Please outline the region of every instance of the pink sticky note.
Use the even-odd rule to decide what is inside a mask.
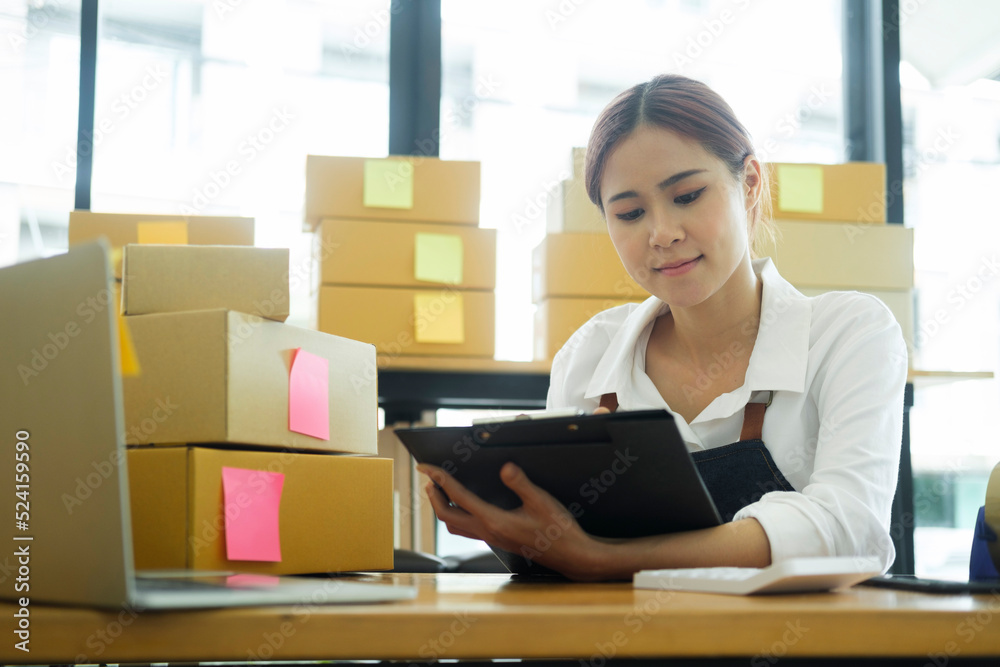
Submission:
[[[232,575],[226,577],[226,586],[237,588],[260,588],[273,587],[279,584],[279,577],[270,575],[264,575],[248,573],[241,573]]]
[[[285,474],[257,470],[223,467],[222,472],[227,559],[236,560],[281,562],[279,518],[279,510]]]
[[[297,348],[294,352],[290,371],[289,386],[289,430],[329,441],[329,381],[328,360]]]

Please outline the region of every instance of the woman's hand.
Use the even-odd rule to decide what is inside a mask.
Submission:
[[[603,578],[599,563],[609,542],[598,540],[584,532],[568,509],[548,493],[532,483],[518,466],[508,461],[501,470],[501,480],[520,497],[523,506],[510,511],[501,509],[479,498],[441,468],[425,464],[418,465],[417,470],[434,480],[425,487],[428,497],[438,517],[445,523],[452,534],[485,541],[492,546],[517,554],[561,573],[573,580],[599,580]],[[447,497],[436,487],[435,483],[443,489]]]

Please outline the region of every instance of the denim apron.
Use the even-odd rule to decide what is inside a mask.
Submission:
[[[762,427],[765,412],[774,396],[771,391],[767,403],[748,403],[744,410],[744,418],[739,441],[712,449],[692,453],[692,458],[724,522],[729,522],[740,509],[759,500],[765,494],[772,491],[794,491],[775,463],[762,438]],[[613,412],[618,408],[617,396],[613,393],[602,395],[600,405]]]

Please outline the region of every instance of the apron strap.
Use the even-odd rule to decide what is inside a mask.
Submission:
[[[770,391],[767,403],[747,403],[744,412],[744,419],[741,431],[740,440],[762,440],[762,427],[766,408],[772,403],[774,391]],[[612,413],[616,411],[619,406],[616,393],[602,394],[599,407],[606,408]]]
[[[606,408],[612,413],[616,412],[618,405],[617,394],[613,392],[602,395],[600,401],[600,407]]]
[[[770,391],[767,403],[748,403],[745,408],[744,413],[744,419],[740,436],[740,441],[751,440],[762,440],[762,427],[766,408],[772,403],[774,391]]]

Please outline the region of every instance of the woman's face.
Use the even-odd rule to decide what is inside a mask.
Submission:
[[[749,262],[747,212],[759,189],[759,163],[748,159],[745,179],[737,181],[724,163],[704,149],[701,144],[659,127],[640,125],[611,152],[604,169],[600,190],[610,235],[627,271],[642,287],[674,308],[690,307],[702,303],[725,286],[742,262]]]

